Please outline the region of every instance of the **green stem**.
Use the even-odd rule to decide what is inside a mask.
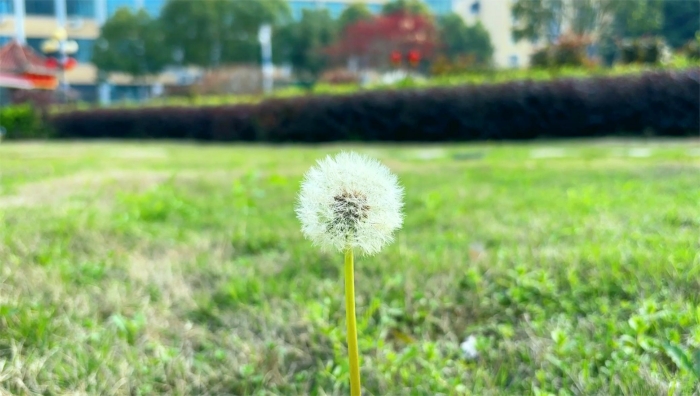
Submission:
[[[346,250],[345,257],[345,292],[346,308],[347,338],[350,367],[351,389],[351,396],[360,396],[361,392],[358,345],[357,340],[357,332],[355,308],[354,277],[354,264],[353,251],[351,248]]]

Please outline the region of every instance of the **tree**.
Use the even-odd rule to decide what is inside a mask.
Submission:
[[[382,66],[388,62],[392,53],[397,52],[405,56],[411,52],[416,53],[423,59],[429,59],[434,55],[438,40],[438,35],[433,18],[422,15],[395,13],[396,14],[378,16],[369,21],[361,20],[350,26],[343,32],[340,40],[327,50],[330,55],[337,58],[347,58],[357,56],[362,57],[367,65]]]
[[[432,14],[429,8],[425,3],[420,0],[393,0],[384,4],[381,11],[382,15],[390,15],[398,13],[406,13],[414,15],[421,15],[428,16]]]
[[[208,67],[228,62],[259,62],[260,56],[259,45],[257,41],[257,31],[262,24],[268,23],[274,26],[279,26],[290,19],[291,14],[287,2],[283,0],[268,0],[264,1],[246,0],[195,1],[187,0],[168,0],[161,13],[160,19],[165,31],[166,42],[173,52],[179,55],[180,63]]]
[[[518,0],[513,4],[512,13],[515,23],[512,33],[515,40],[521,40],[526,39],[534,41],[543,39],[551,44],[562,29],[565,18],[566,5],[565,0]]]
[[[364,20],[368,20],[372,19],[373,15],[371,11],[367,7],[364,3],[352,3],[342,11],[338,18],[338,29],[341,33],[349,26],[359,21]]]
[[[669,45],[675,48],[680,47],[687,43],[695,37],[695,33],[700,31],[700,1],[694,0],[680,1],[665,0],[663,7],[663,24],[661,28],[661,32]]]
[[[664,10],[669,9],[684,9],[680,13],[692,10],[692,6],[681,6],[672,4],[687,2],[674,0],[638,0],[630,1],[608,0],[517,0],[512,9],[512,14],[516,22],[516,27],[513,32],[514,38],[518,40],[523,39],[535,40],[545,38],[550,45],[563,31],[566,26],[572,33],[583,35],[591,35],[601,38],[605,36],[614,36],[618,38],[634,38],[646,35],[654,35],[660,33],[664,23]],[[698,14],[693,17],[685,17],[698,21]]]
[[[303,77],[315,80],[328,63],[323,49],[331,44],[337,38],[337,26],[327,9],[319,9],[313,10],[303,9],[301,19],[282,28],[275,39],[274,47],[283,49],[279,56],[288,61]]]
[[[617,35],[624,38],[635,38],[647,35],[655,35],[661,32],[664,17],[663,10],[664,2],[657,0],[637,0],[633,1],[616,1],[615,17],[616,29]]]
[[[480,22],[472,26],[467,26],[459,15],[451,13],[441,17],[438,21],[440,39],[444,54],[449,58],[453,60],[462,55],[473,55],[477,63],[482,64],[489,64],[493,58],[494,49],[488,32]]]
[[[121,72],[136,78],[159,73],[172,59],[169,52],[162,46],[163,34],[157,20],[153,20],[144,9],[133,13],[127,8],[120,8],[102,27],[101,32],[93,51],[92,61],[101,72]]]

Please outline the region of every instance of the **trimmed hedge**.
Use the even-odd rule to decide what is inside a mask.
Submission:
[[[604,77],[543,82],[522,81],[495,85],[469,86],[412,90],[373,91],[341,96],[336,95],[268,100],[256,105],[244,105],[190,108],[176,107],[79,111],[54,115],[49,119],[58,138],[188,139],[210,141],[319,142],[351,140],[374,141],[448,141],[588,137],[616,135],[638,135],[675,136],[698,134],[700,127],[700,68],[676,72],[651,72],[636,76]]]

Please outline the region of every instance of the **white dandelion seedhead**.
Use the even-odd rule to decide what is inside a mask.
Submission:
[[[357,248],[362,252],[369,255],[377,253],[387,244],[393,241],[393,233],[403,224],[403,189],[398,183],[398,179],[388,168],[377,161],[353,152],[342,152],[332,158],[328,156],[307,172],[303,181],[296,211],[298,217],[302,224],[302,231],[305,236],[323,249],[343,251],[349,248]]]

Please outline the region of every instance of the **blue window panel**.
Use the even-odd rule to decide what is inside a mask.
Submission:
[[[68,16],[72,16],[88,18],[95,18],[95,0],[66,0],[66,10]]]
[[[13,0],[0,0],[0,14],[10,14],[14,13],[14,7]]]
[[[519,59],[517,55],[513,55],[509,56],[509,65],[512,67],[518,67],[519,65]]]
[[[90,63],[93,52],[94,45],[95,39],[75,39],[78,45],[78,51],[71,56],[74,58],[80,63]]]
[[[55,16],[55,4],[53,0],[25,0],[25,13],[28,15],[46,15]]]
[[[41,54],[42,53],[41,48],[41,46],[42,42],[46,40],[46,38],[26,38],[26,44],[30,47],[37,52]]]
[[[10,36],[0,36],[0,47],[3,46],[8,43],[14,38]]]

